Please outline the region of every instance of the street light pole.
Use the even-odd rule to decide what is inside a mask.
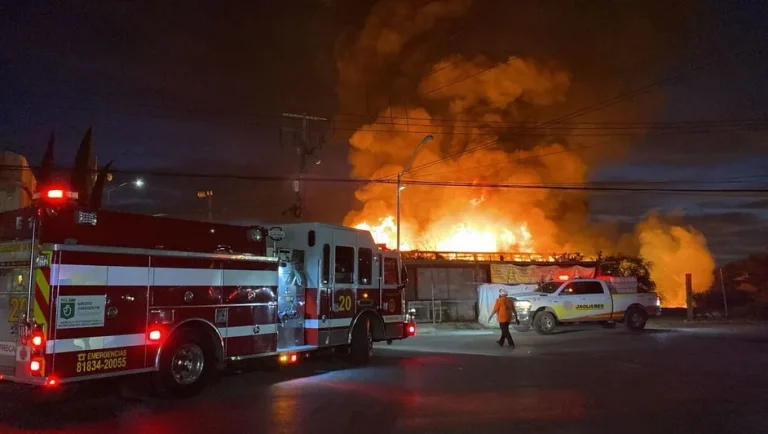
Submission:
[[[398,253],[400,250],[400,243],[401,236],[400,227],[400,207],[401,191],[401,187],[402,173],[397,173],[397,181],[396,204],[396,229],[397,233],[396,246]]]
[[[213,221],[213,207],[212,202],[213,190],[203,190],[197,192],[197,197],[202,199],[203,198],[207,198],[207,205],[208,221],[211,222]]]
[[[400,212],[401,206],[400,202],[401,198],[401,191],[404,187],[401,185],[403,176],[410,168],[414,160],[417,153],[424,144],[428,143],[435,138],[431,135],[426,135],[414,150],[406,164],[403,168],[402,171],[397,174],[397,184],[396,207],[396,228],[397,236],[396,247],[399,254],[401,246],[400,239]]]
[[[136,188],[140,188],[144,186],[144,181],[140,178],[133,181],[125,182],[115,187],[107,189],[106,192],[106,205],[109,206],[110,202],[111,192],[118,189],[131,184],[135,186]]]

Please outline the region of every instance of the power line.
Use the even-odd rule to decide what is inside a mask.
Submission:
[[[481,70],[468,76],[438,87],[428,91],[422,94],[422,96],[427,96],[433,93],[447,88],[454,85],[468,80],[483,74],[502,65],[506,64],[513,60],[518,58],[516,56],[512,56],[506,61],[499,62]]]
[[[477,188],[517,189],[526,190],[545,190],[599,192],[679,193],[694,194],[762,194],[768,193],[768,189],[749,188],[735,189],[715,189],[711,188],[703,189],[679,188],[609,186],[598,186],[587,184],[562,185],[554,184],[522,184],[500,183],[450,182],[406,179],[401,181],[404,185],[442,187]],[[252,175],[201,173],[147,170],[115,169],[110,172],[114,173],[160,177],[212,179],[222,179],[269,182],[281,182],[294,181],[294,178],[281,175]],[[397,180],[384,179],[341,178],[334,177],[306,177],[302,179],[307,182],[355,184],[361,185],[372,184],[396,184]],[[0,169],[9,170],[30,170],[34,167],[15,165],[0,165]],[[71,168],[56,168],[55,171],[71,171]]]

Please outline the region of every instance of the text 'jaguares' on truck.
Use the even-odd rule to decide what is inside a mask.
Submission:
[[[301,354],[326,349],[340,350],[359,363],[369,362],[374,342],[399,340],[415,334],[415,325],[404,309],[403,272],[398,253],[378,248],[369,232],[315,223],[293,224],[278,228],[236,226],[78,208],[72,200],[77,194],[51,189],[32,207],[0,214],[0,379],[21,383],[52,386],[61,383],[149,372],[158,391],[173,395],[191,395],[202,389],[218,367],[229,361],[270,356],[284,363],[296,362]]]

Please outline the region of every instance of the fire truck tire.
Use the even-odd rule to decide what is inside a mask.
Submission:
[[[642,331],[645,327],[648,317],[646,311],[638,307],[634,307],[627,310],[625,314],[625,319],[624,323],[627,328],[632,331]]]
[[[371,323],[369,318],[361,318],[357,322],[352,332],[350,347],[350,354],[352,362],[358,364],[365,364],[369,363],[372,357],[373,345],[373,338],[371,328]]]
[[[537,313],[533,321],[533,327],[535,331],[539,334],[546,335],[553,333],[557,326],[557,321],[555,317],[551,312],[542,311]]]
[[[187,398],[195,395],[202,391],[210,381],[215,373],[215,356],[208,337],[192,329],[182,329],[173,334],[162,350],[158,372],[154,373],[153,380],[155,390],[160,396],[178,398]]]

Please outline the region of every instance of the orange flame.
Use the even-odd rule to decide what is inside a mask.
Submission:
[[[509,228],[496,224],[483,223],[479,220],[473,222],[458,223],[444,230],[439,226],[428,229],[422,236],[413,236],[401,229],[401,251],[408,251],[414,249],[447,252],[497,252],[501,251],[527,253],[533,252],[533,240],[526,223],[515,225]],[[353,226],[358,229],[369,231],[377,244],[383,244],[392,249],[396,249],[397,225],[394,216],[387,216],[379,219],[378,224],[371,224],[367,222],[359,223]]]

